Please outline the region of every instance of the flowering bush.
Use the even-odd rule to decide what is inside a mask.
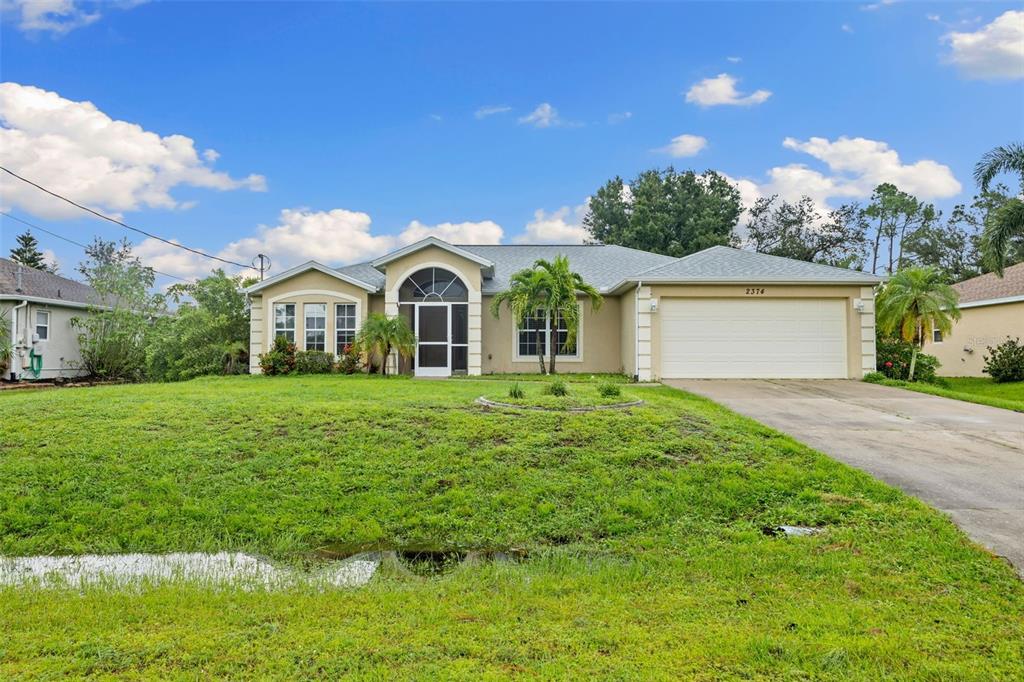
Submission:
[[[269,375],[288,374],[295,370],[296,362],[296,346],[283,336],[279,336],[275,338],[272,350],[259,356],[260,366],[264,374]]]
[[[879,338],[876,345],[876,369],[890,379],[907,380],[914,346],[913,344],[899,340]],[[936,357],[919,352],[917,356],[914,381],[933,383],[937,382],[936,371],[941,364]]]
[[[338,361],[338,371],[345,374],[354,374],[359,370],[360,362],[360,356],[353,344],[346,344],[343,349]]]
[[[1024,347],[1019,338],[1013,339],[1008,337],[1007,340],[995,347],[987,347],[988,354],[984,357],[985,363],[983,371],[991,376],[994,382],[998,383],[1024,381]]]

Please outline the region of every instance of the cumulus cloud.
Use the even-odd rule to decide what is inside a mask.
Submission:
[[[414,219],[399,236],[398,240],[402,245],[414,243],[430,236],[436,237],[453,244],[500,244],[503,236],[503,230],[500,225],[492,221],[469,222],[455,223],[447,222],[434,225],[426,225]]]
[[[1024,11],[1011,11],[1004,13],[988,24],[973,32],[952,32],[943,37],[950,47],[948,60],[957,66],[966,77],[974,79],[1017,79],[1024,78]]]
[[[511,111],[511,107],[506,105],[485,105],[476,110],[474,113],[475,118],[482,119],[494,115],[504,113]]]
[[[520,244],[577,244],[584,243],[589,235],[582,223],[588,209],[589,198],[586,202],[575,207],[564,206],[551,213],[545,212],[542,208],[534,212],[534,219],[526,224],[524,233],[516,237],[514,241]]]
[[[707,147],[707,141],[705,137],[688,134],[683,134],[673,138],[669,144],[659,150],[670,155],[675,158],[680,158],[694,156]]]
[[[112,119],[90,102],[68,100],[54,92],[11,82],[0,83],[0,146],[3,150],[5,165],[14,171],[56,192],[97,209],[117,213],[147,207],[171,209],[188,207],[170,195],[171,190],[180,185],[222,190],[247,189],[262,192],[266,187],[265,177],[253,174],[239,180],[212,168],[217,152],[206,149],[201,158],[191,138],[178,134],[163,136],[146,130],[137,124]],[[79,210],[9,176],[0,178],[0,194],[5,205],[15,205],[33,214],[52,219],[79,217]]]
[[[519,123],[533,126],[539,128],[545,128],[559,126],[564,124],[557,111],[550,103],[544,102],[539,105],[529,114],[518,119]]]
[[[736,87],[738,79],[726,73],[722,73],[715,77],[705,79],[693,85],[686,93],[686,101],[704,107],[724,105],[739,106],[749,106],[761,104],[773,94],[767,90],[761,89],[747,95],[741,94]]]
[[[14,17],[18,29],[29,34],[48,33],[56,39],[78,28],[92,24],[101,18],[100,6],[104,8],[128,9],[143,4],[147,0],[108,0],[102,4],[98,2],[83,2],[79,0],[0,0],[0,12]]]

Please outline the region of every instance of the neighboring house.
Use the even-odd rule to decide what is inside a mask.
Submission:
[[[574,348],[563,349],[564,329],[555,330],[561,372],[622,372],[642,380],[679,377],[858,378],[875,367],[874,288],[882,279],[870,274],[718,246],[679,259],[612,245],[566,245],[455,246],[431,237],[366,263],[334,268],[311,261],[247,288],[251,301],[251,370],[259,373],[258,357],[278,334],[286,336],[300,348],[339,353],[371,311],[406,318],[418,338],[417,355],[398,370],[425,376],[539,371],[536,353],[551,344],[548,323],[538,316],[519,324],[505,307],[497,319],[488,311],[493,296],[505,288],[513,272],[532,266],[536,259],[566,255],[572,268],[605,296],[604,306],[595,313],[583,302],[581,328]]]
[[[71,318],[86,314],[89,305],[98,301],[98,295],[92,287],[79,282],[0,258],[0,308],[6,315],[11,327],[11,337],[2,341],[13,345],[15,354],[4,378],[25,379],[71,377],[84,374],[78,367],[81,359],[76,329],[71,326]]]
[[[987,347],[993,347],[1011,337],[1024,339],[1024,263],[1005,268],[1003,278],[991,273],[960,282],[954,286],[960,296],[961,319],[955,324],[952,333],[944,336],[939,332],[935,332],[932,339],[926,339],[925,352],[937,357],[942,364],[937,373],[946,376],[983,376],[984,357]]]

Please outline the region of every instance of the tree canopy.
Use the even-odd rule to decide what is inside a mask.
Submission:
[[[16,236],[18,246],[11,249],[10,254],[11,260],[26,266],[56,274],[58,269],[55,263],[48,263],[43,253],[38,247],[38,242],[29,230]]]
[[[805,196],[794,202],[788,202],[775,195],[758,199],[750,210],[747,225],[747,243],[759,252],[801,260],[843,267],[861,267],[866,239],[866,224],[861,208],[855,204],[844,205],[824,216],[812,198]]]

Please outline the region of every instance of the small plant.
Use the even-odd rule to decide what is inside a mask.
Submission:
[[[910,366],[915,350],[914,343],[880,337],[877,341],[877,364],[876,369],[890,379],[908,380]],[[916,358],[914,380],[920,382],[935,383],[937,369],[941,364],[935,356],[922,353],[918,353]]]
[[[296,362],[296,345],[283,336],[279,336],[275,338],[272,350],[259,356],[260,366],[264,374],[271,375],[288,374],[295,370]]]
[[[360,362],[360,356],[353,344],[346,344],[343,348],[342,352],[338,362],[338,372],[345,374],[354,374],[359,370]]]
[[[561,379],[556,379],[547,386],[546,391],[549,394],[554,396],[563,397],[568,394],[568,388],[565,382]]]
[[[877,371],[873,371],[863,376],[863,381],[870,383],[878,384],[882,383],[887,379],[886,375],[881,372]]]
[[[512,399],[521,399],[525,398],[525,392],[518,382],[515,382],[510,388],[508,393],[508,397]]]
[[[617,384],[610,382],[601,382],[598,386],[598,391],[601,396],[606,398],[619,397],[621,394],[621,389]]]
[[[1024,347],[1019,338],[1008,338],[1007,340],[995,347],[987,347],[988,354],[984,357],[985,363],[983,371],[991,376],[994,382],[1000,383],[1024,381]]]
[[[333,356],[329,353],[322,351],[302,351],[295,354],[295,372],[303,374],[324,374],[331,373],[334,368],[334,363]]]

